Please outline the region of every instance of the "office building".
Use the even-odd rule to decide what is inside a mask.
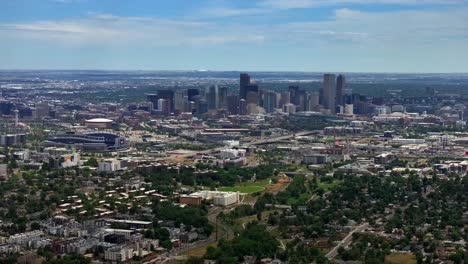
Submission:
[[[242,115],[246,115],[247,111],[247,101],[245,99],[241,99],[239,102],[239,114]]]
[[[346,77],[343,75],[341,74],[337,76],[336,83],[336,105],[343,106],[345,105],[344,99],[346,88]]]
[[[240,76],[240,86],[239,95],[239,99],[246,99],[247,92],[246,88],[250,83],[250,78],[249,74],[243,73],[241,73]]]
[[[277,93],[269,91],[264,94],[263,107],[267,113],[275,112],[273,111],[278,107],[277,104]]]
[[[153,108],[157,108],[157,103],[159,98],[157,94],[148,94],[147,97],[147,101],[151,102],[153,104]]]
[[[298,91],[299,91],[299,87],[297,86],[289,86],[288,89],[290,96],[290,103],[297,105],[298,105],[296,96]]]
[[[227,109],[227,101],[228,91],[227,87],[223,86],[222,87],[218,87],[218,108],[223,109]]]
[[[324,108],[330,110],[332,114],[336,112],[335,108],[336,90],[335,79],[335,75],[333,74],[324,74],[323,87],[323,104]]]
[[[195,97],[196,97],[200,94],[198,89],[194,88],[192,88],[187,90],[188,101],[195,101]]]
[[[218,107],[218,87],[217,85],[213,85],[208,88],[208,92],[206,93],[206,97],[208,104],[208,109],[217,109]]]
[[[175,93],[174,104],[174,108],[176,112],[180,112],[184,111],[184,100],[186,100],[186,97],[185,97],[183,92],[181,91],[176,91]]]
[[[249,91],[248,92],[246,98],[247,104],[253,104],[257,105],[258,103],[258,94],[257,92]]]
[[[286,104],[289,104],[291,102],[290,97],[290,92],[288,91],[281,93],[278,107],[281,108]]]
[[[37,104],[36,105],[36,117],[37,119],[41,119],[49,116],[50,111],[50,107],[48,102],[46,101],[44,101]]]
[[[159,90],[158,93],[158,98],[167,100],[168,108],[169,109],[168,113],[174,112],[174,91],[170,90]],[[157,108],[159,109],[157,110],[163,110],[161,109]]]
[[[307,104],[306,111],[316,111],[319,105],[319,93],[315,92],[307,95]]]
[[[227,109],[229,114],[234,115],[238,114],[239,110],[239,98],[237,95],[233,94],[232,94],[227,96]]]
[[[158,111],[159,111],[164,115],[168,115],[170,112],[170,105],[168,100],[161,98],[159,99],[158,100],[157,107]]]
[[[295,113],[296,111],[296,106],[293,104],[290,103],[283,105],[283,112],[288,113]]]

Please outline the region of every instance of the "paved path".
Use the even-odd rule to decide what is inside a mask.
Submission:
[[[367,223],[361,224],[363,225],[358,226],[352,231],[344,238],[339,242],[337,246],[334,247],[331,251],[326,254],[326,257],[329,259],[333,259],[337,256],[338,252],[338,249],[341,247],[346,247],[350,245],[352,243],[353,239],[353,234],[357,232],[361,232],[367,228],[369,224]]]

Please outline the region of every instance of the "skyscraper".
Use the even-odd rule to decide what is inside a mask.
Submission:
[[[162,99],[158,99],[157,109],[164,115],[168,115],[170,112],[170,105],[168,100],[166,99],[160,98]]]
[[[159,98],[157,94],[148,94],[147,97],[147,101],[151,102],[153,104],[153,108],[156,109],[158,105],[158,100]]]
[[[263,106],[265,110],[265,111],[269,113],[274,112],[275,108],[277,108],[277,93],[270,91],[269,91],[264,94]]]
[[[239,99],[238,95],[234,94],[231,94],[227,96],[227,107],[228,113],[234,115],[238,114],[239,110]]]
[[[297,105],[297,93],[299,89],[299,87],[297,86],[289,86],[288,88],[290,95],[290,103]]]
[[[252,83],[250,84],[245,86],[245,98],[240,98],[242,99],[246,99],[247,101],[247,95],[250,93],[256,93],[258,98],[259,89],[258,85],[254,83]]]
[[[282,106],[291,102],[290,99],[290,95],[289,91],[281,92],[281,94],[279,102],[279,107],[281,108],[284,107]]]
[[[346,78],[343,74],[339,74],[336,80],[336,105],[339,105],[344,106],[344,100],[346,85]]]
[[[335,108],[336,90],[335,79],[335,75],[333,74],[324,74],[323,87],[323,105],[325,109],[330,109],[331,113],[335,113],[336,112]]]
[[[246,98],[247,104],[256,104],[257,106],[258,102],[258,92],[250,91],[248,91],[247,94]]]
[[[307,100],[306,111],[316,111],[316,109],[319,105],[319,93],[317,92],[312,93],[307,95]]]
[[[195,88],[192,88],[187,90],[188,101],[195,101],[195,97],[199,95],[199,90]]]
[[[250,78],[249,74],[243,73],[241,73],[240,76],[240,83],[239,98],[242,99],[246,99],[246,97],[247,93],[246,88],[250,83]]]
[[[158,93],[158,97],[159,99],[163,99],[167,100],[167,104],[168,106],[169,112],[173,112],[174,110],[174,91],[172,90],[168,90],[168,89],[166,90],[159,90]],[[161,109],[157,108],[159,109],[157,110],[163,110]]]
[[[238,111],[240,115],[246,115],[247,111],[247,101],[244,99],[240,99],[239,104],[239,111]]]
[[[218,88],[218,108],[223,109],[227,109],[227,94],[228,92],[227,87],[223,86],[219,87]]]
[[[184,99],[185,97],[183,91],[176,91],[175,94],[174,102],[174,106],[175,110],[180,112],[184,111]]]
[[[208,92],[206,93],[206,97],[208,104],[208,109],[217,109],[218,107],[218,87],[217,85],[213,85],[208,88]]]

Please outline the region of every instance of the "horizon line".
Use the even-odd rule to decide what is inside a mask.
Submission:
[[[70,68],[56,69],[50,69],[18,68],[14,69],[0,68],[0,72],[3,71],[65,71],[94,71],[117,72],[226,72],[249,73],[255,73],[253,72],[262,73],[309,73],[318,74],[331,73],[354,74],[451,74],[468,75],[468,71],[466,72],[461,71],[459,72],[412,72],[382,71],[373,71],[375,72],[367,71],[310,71],[278,70],[216,70],[194,69],[130,69],[102,69],[96,68],[74,69]]]

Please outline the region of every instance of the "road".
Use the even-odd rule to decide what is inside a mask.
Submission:
[[[225,225],[220,221],[216,221],[216,219],[220,213],[224,211],[222,208],[213,208],[209,213],[207,217],[209,222],[215,226],[215,229],[217,225],[218,234],[216,234],[216,230],[211,234],[209,238],[204,240],[195,242],[180,249],[174,253],[178,255],[183,255],[183,254],[198,248],[204,247],[222,238],[230,239],[234,236],[233,232],[229,226]]]
[[[334,247],[331,251],[326,254],[326,257],[331,260],[332,259],[333,259],[337,256],[338,252],[338,249],[341,247],[347,247],[352,243],[353,239],[353,234],[357,232],[361,232],[367,228],[369,224],[366,222],[359,226],[358,226],[352,231],[344,238],[338,243],[338,245]]]
[[[297,136],[305,136],[310,134],[314,132],[308,131],[304,131],[298,133],[282,136],[270,138],[267,138],[256,140],[243,144],[245,146],[250,146],[266,144],[272,143],[288,139],[293,138]]]

